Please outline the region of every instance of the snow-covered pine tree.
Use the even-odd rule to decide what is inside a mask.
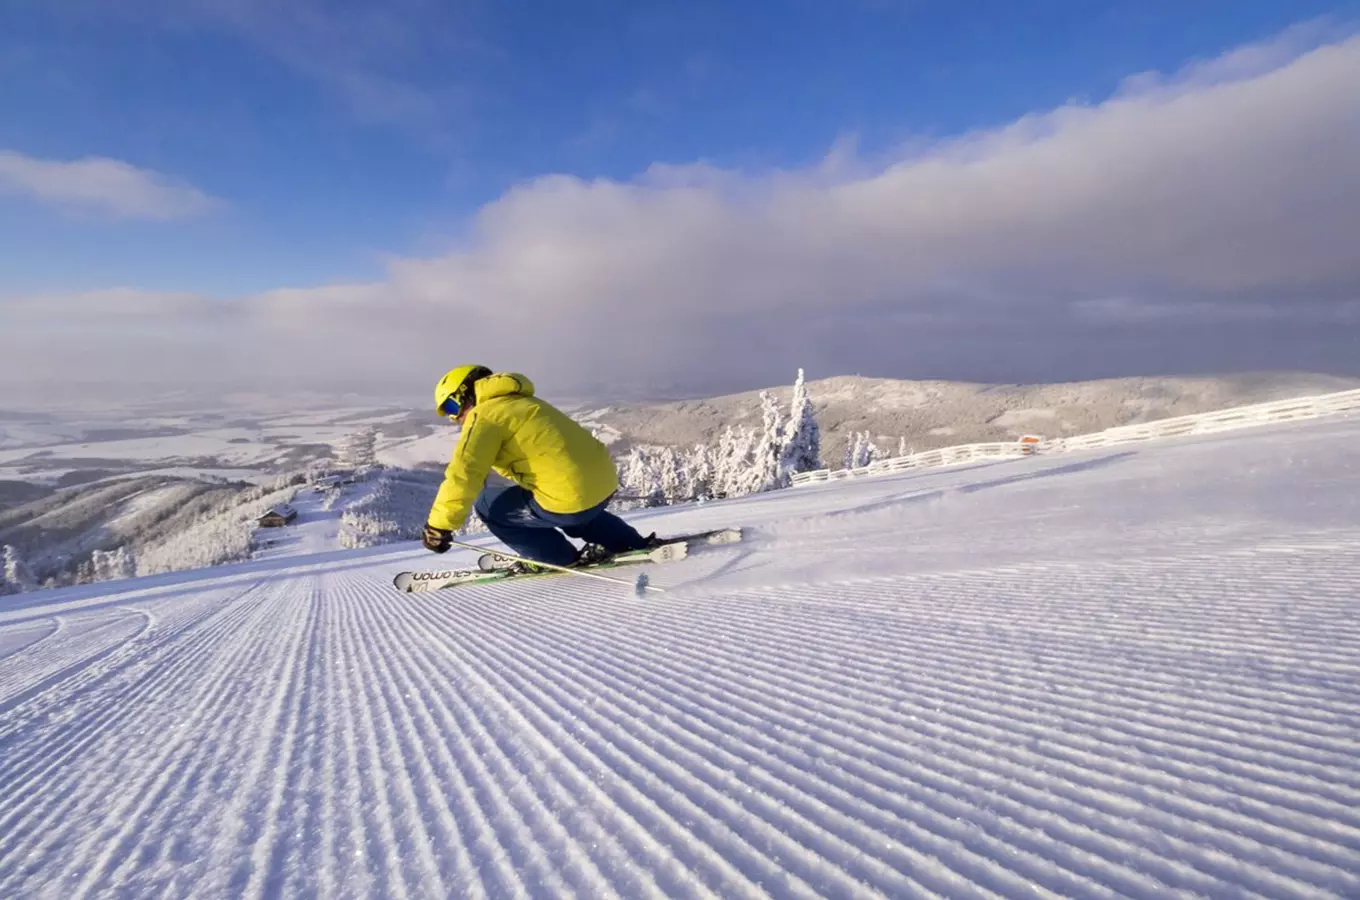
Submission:
[[[112,580],[112,575],[110,574],[113,551],[94,550],[89,561],[91,580],[97,582]]]
[[[677,475],[677,489],[676,502],[686,502],[696,499],[697,493],[690,462],[689,454],[681,450],[673,450]]]
[[[719,437],[718,443],[713,455],[713,472],[711,480],[712,495],[716,497],[725,497],[729,495],[729,489],[732,478],[729,470],[735,441],[735,433],[733,427],[728,425]]]
[[[644,505],[648,507],[658,507],[666,504],[666,494],[662,484],[663,470],[663,456],[657,449],[647,455],[649,460],[648,474],[645,493],[641,494],[644,499]]]
[[[872,441],[869,432],[852,432],[847,447],[845,462],[845,468],[852,469],[862,468],[867,466],[876,459],[881,457],[881,452]]]
[[[4,545],[0,550],[0,596],[17,594],[35,588],[33,580],[17,549],[10,545]]]
[[[342,498],[337,505],[341,509],[339,539],[340,546],[351,549],[419,539],[440,479],[437,473],[395,468],[388,468],[349,491],[334,491],[331,496]],[[458,534],[465,536],[486,531],[485,525],[476,514],[471,514]]]
[[[784,446],[783,427],[777,401],[768,391],[763,391],[759,394],[762,406],[762,431],[754,453],[756,470],[753,477],[754,492],[768,491],[784,486],[785,482],[781,470],[782,451]]]
[[[765,469],[760,463],[760,455],[763,439],[763,433],[753,428],[744,426],[739,430],[736,448],[736,462],[734,466],[735,486],[732,496],[743,496],[761,491],[765,480]]]
[[[647,506],[660,505],[664,496],[660,481],[659,461],[654,453],[643,447],[634,447],[623,469],[622,481],[628,495],[637,499]]]
[[[736,428],[728,465],[729,479],[727,491],[728,496],[743,496],[753,491],[753,471],[754,458],[753,453],[758,435],[752,427],[743,425]]]
[[[123,579],[133,577],[136,571],[135,560],[132,553],[125,546],[121,546],[111,551],[105,551],[97,550],[93,551],[90,563],[92,570],[92,581],[99,582]]]
[[[789,420],[784,429],[784,441],[780,465],[785,479],[796,473],[815,471],[822,468],[820,430],[810,398],[805,385],[804,370],[799,368],[793,388]]]
[[[639,497],[643,495],[639,491],[642,476],[641,467],[642,463],[639,457],[639,448],[633,447],[619,468],[620,493],[630,497]]]
[[[663,447],[656,453],[657,465],[657,485],[666,504],[672,504],[688,499],[685,495],[685,486],[678,457],[674,449],[670,447]]]
[[[690,487],[691,496],[695,499],[706,499],[713,496],[714,467],[713,462],[713,452],[707,444],[697,444],[686,456],[684,468]]]
[[[755,432],[745,425],[729,428],[725,435],[727,439],[722,451],[720,488],[723,496],[730,497],[742,496],[751,492],[752,451],[755,440]]]

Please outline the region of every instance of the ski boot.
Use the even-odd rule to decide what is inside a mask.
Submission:
[[[619,551],[611,551],[598,544],[587,543],[581,550],[573,567],[581,567],[601,565],[610,561],[615,556],[621,553],[630,553],[640,550],[650,551],[667,543],[654,532],[645,538],[642,547]]]
[[[615,554],[599,544],[587,543],[581,550],[572,567],[583,567],[596,566],[608,562]]]

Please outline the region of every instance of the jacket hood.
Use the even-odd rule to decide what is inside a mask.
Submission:
[[[478,381],[475,386],[476,402],[481,403],[491,399],[513,395],[528,396],[534,396],[534,385],[527,377],[521,374],[507,372],[505,373],[496,373]]]

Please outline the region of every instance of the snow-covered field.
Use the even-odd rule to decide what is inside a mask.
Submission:
[[[51,482],[66,474],[99,467],[120,473],[210,475],[249,480],[271,477],[280,469],[299,469],[312,459],[329,457],[333,447],[364,426],[392,431],[387,441],[396,447],[412,440],[412,420],[418,433],[438,422],[433,416],[372,406],[327,406],[313,410],[303,408],[284,414],[269,412],[265,406],[239,408],[224,403],[191,413],[148,415],[114,409],[41,415],[0,411],[0,479]]]
[[[651,571],[668,593],[646,598],[567,576],[424,595],[396,595],[390,575],[436,559],[414,548],[314,552],[317,546],[235,567],[26,595],[0,611],[0,896],[9,897],[994,897],[1358,897],[1360,886],[1360,421],[1344,419],[1237,432],[1210,438],[819,485],[695,508],[637,514],[639,526],[669,532],[740,523],[750,540]]]
[[[403,468],[415,468],[433,464],[442,467],[447,465],[459,432],[455,426],[441,422],[432,434],[420,438],[383,441],[378,444],[376,458],[380,464]]]

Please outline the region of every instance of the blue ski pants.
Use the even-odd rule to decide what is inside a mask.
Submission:
[[[529,559],[564,566],[576,561],[578,550],[566,537],[600,545],[612,553],[644,548],[647,542],[632,526],[606,510],[608,500],[581,512],[566,514],[545,511],[534,499],[532,493],[517,485],[489,485],[483,489],[475,503],[475,511],[496,538],[518,555]]]

